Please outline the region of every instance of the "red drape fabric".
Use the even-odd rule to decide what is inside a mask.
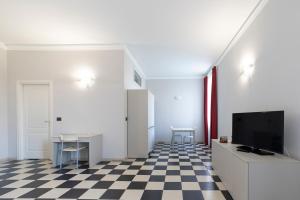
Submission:
[[[213,67],[212,72],[212,82],[211,99],[211,128],[210,126],[211,134],[211,139],[217,139],[218,137],[218,122],[217,99],[217,68],[215,67]]]
[[[208,103],[207,100],[207,95],[208,87],[207,82],[208,84],[208,78],[207,75],[204,79],[204,109],[203,107],[204,111],[204,139],[205,145],[208,145],[208,119],[207,104]]]

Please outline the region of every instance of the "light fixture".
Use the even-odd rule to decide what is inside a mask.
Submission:
[[[251,54],[249,53],[247,54],[242,58],[241,63],[241,77],[244,82],[246,82],[250,79],[254,72],[255,68],[255,56],[251,53]]]
[[[254,64],[250,64],[245,66],[244,65],[242,75],[248,77],[252,76],[252,75],[254,71]]]
[[[77,77],[77,81],[79,88],[85,89],[88,88],[92,87],[95,82],[95,76],[93,72],[87,69],[83,69],[78,71],[76,77]]]

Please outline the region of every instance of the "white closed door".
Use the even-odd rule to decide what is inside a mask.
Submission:
[[[49,141],[49,132],[50,127],[49,112],[49,94],[49,85],[43,84],[39,85],[33,84],[32,85],[28,84],[29,85],[23,85],[23,140],[22,144],[23,148],[23,159],[42,159],[49,158],[50,146]]]

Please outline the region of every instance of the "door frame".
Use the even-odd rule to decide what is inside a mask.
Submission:
[[[16,84],[16,90],[17,94],[16,95],[17,99],[16,103],[17,113],[17,159],[20,160],[24,159],[24,139],[23,141],[24,132],[23,134],[24,129],[23,125],[24,115],[23,116],[24,107],[23,103],[24,93],[23,86],[26,85],[48,85],[49,87],[49,132],[48,136],[49,142],[49,156],[48,160],[51,156],[52,148],[50,144],[52,135],[53,133],[53,85],[52,81],[48,80],[18,80]]]

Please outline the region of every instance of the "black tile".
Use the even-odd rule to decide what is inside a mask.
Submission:
[[[87,169],[82,172],[80,173],[83,174],[93,174],[99,170],[97,169]]]
[[[109,174],[115,174],[119,175],[123,173],[125,170],[117,169],[112,170]]]
[[[141,196],[141,200],[158,200],[162,198],[162,192],[164,191],[160,190],[145,190],[143,193],[142,198]]]
[[[133,163],[128,161],[124,161],[119,164],[121,165],[131,165]]]
[[[201,162],[192,162],[190,163],[194,166],[203,166],[205,165]]]
[[[202,175],[208,176],[211,174],[206,170],[194,170],[195,174],[197,175],[201,175],[204,176]]]
[[[151,175],[149,181],[152,182],[164,182],[165,180],[165,176],[161,175]]]
[[[184,182],[197,182],[197,180],[196,176],[181,176],[181,181]]]
[[[118,166],[116,165],[106,165],[101,169],[113,169]]]
[[[180,175],[180,170],[167,170],[166,173],[166,175]]]
[[[152,174],[152,170],[139,170],[138,175],[151,175]]]
[[[111,162],[109,161],[102,161],[97,164],[99,165],[106,165]]]
[[[0,175],[0,180],[7,179],[17,175],[19,174],[13,173],[6,173],[8,174]]]
[[[127,169],[138,170],[143,166],[137,165],[133,165],[131,166]]]
[[[215,183],[216,182],[221,182],[221,180],[218,176],[214,175],[212,177]]]
[[[214,182],[201,182],[199,183],[201,190],[219,190],[217,186]]]
[[[76,181],[71,180],[67,181],[56,187],[59,188],[72,188],[81,182],[82,181]]]
[[[137,158],[136,161],[139,162],[146,161],[148,159],[144,158]]]
[[[154,170],[166,170],[167,168],[167,166],[156,165],[155,167],[154,165]]]
[[[136,175],[122,175],[116,180],[119,181],[132,181],[135,176]]]
[[[98,189],[107,189],[115,182],[113,181],[100,181],[96,183],[93,187],[93,188]]]
[[[180,166],[180,170],[193,170],[193,167],[191,166]]]
[[[179,162],[168,162],[168,165],[171,166],[178,166],[179,164]]]
[[[12,191],[13,190],[15,189],[11,188],[0,188],[0,195],[3,195],[7,193]]]
[[[29,192],[19,197],[20,198],[37,198],[42,195],[51,190],[50,188],[37,188],[33,190],[32,190]]]
[[[98,174],[94,174],[90,176],[85,180],[92,180],[99,181],[106,175]]]
[[[20,169],[18,168],[10,168],[6,169],[0,172],[3,173],[11,173],[16,171]]]
[[[33,169],[29,171],[25,172],[28,173],[38,173],[47,169],[42,168],[36,168],[34,169]]]
[[[64,174],[71,171],[71,169],[57,169],[59,170],[54,173],[58,174]]]
[[[193,190],[189,191],[186,190],[182,192],[183,196],[183,200],[204,200],[204,198],[201,191],[195,190],[194,192]]]
[[[181,182],[165,182],[164,186],[164,190],[181,190],[182,189]]]
[[[147,182],[131,182],[128,187],[127,189],[145,189],[145,188],[147,184]]]
[[[63,194],[60,198],[73,199],[77,199],[87,191],[87,189],[70,189],[70,190]]]
[[[34,174],[30,176],[25,178],[24,180],[36,180],[41,178],[47,175],[48,174]]]
[[[77,175],[75,174],[64,174],[60,176],[55,179],[56,180],[68,180]]]
[[[15,182],[18,180],[1,180],[0,183],[0,188]]]
[[[227,191],[222,191],[222,193],[226,200],[233,200],[233,199],[229,192]]]
[[[36,188],[50,181],[46,180],[36,180],[34,181],[29,183],[21,187],[24,188]]]
[[[155,162],[145,162],[144,165],[155,165],[157,163]]]
[[[120,198],[124,192],[126,190],[111,189],[107,190],[101,197],[101,199],[120,199]]]

